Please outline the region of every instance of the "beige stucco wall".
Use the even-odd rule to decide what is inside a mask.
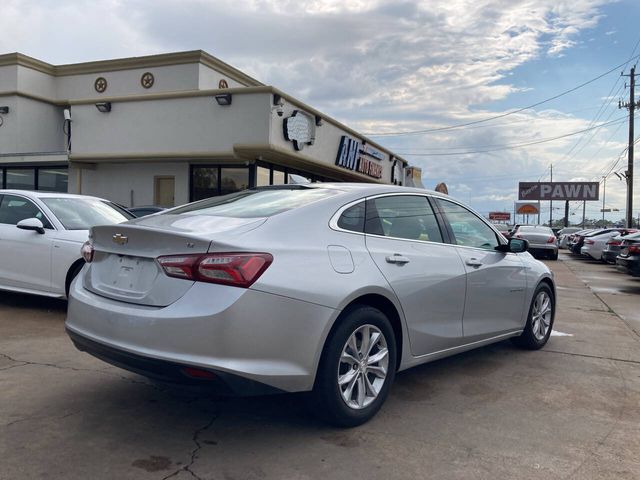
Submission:
[[[175,206],[189,202],[189,166],[187,162],[158,162],[144,163],[132,161],[117,163],[103,163],[82,168],[81,177],[81,193],[105,198],[127,207],[149,205],[154,204],[154,176],[175,176]],[[74,163],[70,164],[69,187],[69,193],[78,193],[78,178],[80,165]]]

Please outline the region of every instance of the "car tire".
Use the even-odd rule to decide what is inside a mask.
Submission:
[[[551,334],[553,326],[555,314],[555,300],[552,289],[545,283],[541,283],[535,290],[529,310],[526,324],[522,334],[518,337],[512,338],[513,343],[522,348],[530,350],[536,350],[542,348],[547,342]],[[541,310],[545,313],[540,315]],[[548,305],[545,303],[548,299]]]
[[[361,305],[350,309],[339,321],[337,326],[326,341],[318,370],[310,404],[314,414],[330,424],[341,427],[353,427],[363,424],[374,416],[385,401],[395,376],[397,352],[394,331],[387,317],[379,309]],[[368,337],[367,343],[362,342]]]
[[[71,284],[75,278],[84,266],[84,262],[79,262],[74,265],[68,272],[65,284],[65,294],[68,300],[70,289]]]

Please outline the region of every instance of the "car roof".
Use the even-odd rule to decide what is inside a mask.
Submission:
[[[30,190],[10,189],[0,189],[0,194],[14,194],[27,196],[33,198],[74,198],[95,199],[104,201],[108,201],[108,200],[98,197],[86,195],[63,193],[61,192],[56,192],[34,191]]]

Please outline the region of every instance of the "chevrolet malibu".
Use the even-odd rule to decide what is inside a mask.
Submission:
[[[525,349],[543,348],[550,335],[554,319],[556,293],[551,271],[528,253],[526,239],[507,240],[477,213],[445,194],[412,188],[358,184],[312,184],[260,188],[208,199],[118,225],[94,227],[82,251],[87,264],[72,285],[66,329],[77,348],[113,364],[154,379],[172,383],[206,384],[227,394],[254,394],[308,391],[316,412],[331,424],[353,427],[370,419],[384,403],[397,371],[509,338]]]
[[[94,225],[120,223],[132,218],[130,214],[112,202],[97,197],[50,192],[37,192],[21,190],[0,190],[0,289],[59,298],[67,296],[71,281],[84,265],[79,249],[87,239],[89,228]]]

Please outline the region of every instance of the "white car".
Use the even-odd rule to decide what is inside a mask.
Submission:
[[[596,260],[603,260],[604,262],[603,254],[608,242],[615,237],[635,232],[635,230],[621,229],[609,231],[595,235],[586,237],[580,251],[582,255],[588,256]]]
[[[0,290],[4,290],[62,298],[66,297],[72,280],[84,264],[80,251],[81,246],[88,238],[88,229],[94,226],[121,223],[133,217],[126,210],[107,200],[88,196],[59,193],[0,189]]]

